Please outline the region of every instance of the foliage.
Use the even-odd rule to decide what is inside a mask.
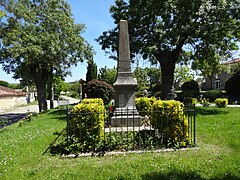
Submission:
[[[97,144],[104,138],[104,121],[106,117],[106,114],[105,109],[103,105],[103,101],[100,99],[90,99],[92,100],[85,101],[82,103],[77,104],[79,105],[74,106],[71,112],[71,116],[68,122],[68,126],[67,128],[70,139],[68,142],[69,144],[70,142],[69,151],[77,153],[78,152],[85,152],[94,151],[96,147],[94,146]]]
[[[212,89],[213,87],[213,81],[215,76],[219,74],[223,71],[225,66],[221,63],[223,61],[229,58],[227,57],[221,57],[221,53],[217,51],[219,50],[216,46],[207,44],[204,44],[197,50],[196,55],[192,64],[192,68],[195,70],[200,70],[202,76],[206,78],[207,77],[209,78],[211,87],[209,88]]]
[[[20,83],[10,83],[9,86],[10,88],[15,89],[21,89]],[[32,91],[34,90],[29,89]]]
[[[6,81],[0,80],[0,85],[5,87],[9,87],[11,85]]]
[[[54,76],[53,79],[54,96],[54,99],[59,99],[61,91],[63,91],[64,87],[65,89],[66,87],[65,88],[66,84],[62,79],[61,77]],[[48,83],[46,88],[47,92],[47,98],[50,99],[49,91],[50,87],[50,84]]]
[[[161,80],[162,74],[160,69],[155,67],[150,67],[152,68],[146,68],[147,73],[148,77],[149,90],[147,90],[153,93],[151,94],[155,94],[155,93],[160,91],[161,89],[161,84],[162,84]]]
[[[114,66],[114,68],[107,68],[106,66],[103,68],[99,69],[98,79],[102,81],[104,81],[108,83],[109,84],[113,85],[116,79],[117,74],[117,70]]]
[[[193,73],[191,73],[191,69],[187,66],[179,65],[181,66],[176,66],[175,70],[174,75],[175,82],[180,82],[184,83],[192,80],[194,77]]]
[[[189,80],[191,81],[188,81],[184,83],[183,83],[182,87],[182,91],[191,90],[195,90],[199,92],[200,88],[199,90],[199,86],[197,82],[193,80]]]
[[[103,100],[100,98],[86,98],[82,100],[82,104],[97,104],[101,106],[105,105],[104,104]]]
[[[75,91],[72,91],[67,95],[73,98],[79,98],[79,93]]]
[[[240,71],[237,71],[236,73],[225,82],[225,88],[226,92],[230,95],[240,95]]]
[[[187,107],[195,107],[197,103],[197,99],[196,98],[188,97],[184,97],[183,102],[186,108]]]
[[[164,101],[160,100],[158,100],[153,103],[152,108],[152,112],[150,116],[150,122],[153,127],[154,128],[158,129],[158,132],[163,142],[167,146],[174,146],[179,145],[180,147],[184,146],[184,148],[189,141],[188,138],[188,121],[185,116],[184,113],[183,109],[184,105],[181,102],[173,100]]]
[[[221,56],[227,54],[232,50],[236,49],[236,42],[239,38],[239,19],[237,14],[239,14],[239,2],[230,0],[225,1],[221,0],[211,1],[173,0],[164,0],[159,1],[153,0],[132,0],[128,1],[122,0],[117,0],[114,5],[110,8],[110,12],[114,20],[116,27],[103,33],[97,40],[105,51],[116,58],[118,47],[118,24],[122,18],[128,20],[129,26],[129,30],[131,53],[131,58],[137,57],[141,55],[143,59],[147,59],[154,63],[159,62],[160,64],[162,75],[162,90],[161,99],[172,98],[175,64],[181,60],[181,56],[186,47],[191,50],[192,60],[195,56],[199,57],[198,52],[206,46],[214,47]]]
[[[148,76],[146,70],[142,68],[138,67],[134,70],[133,75],[137,80],[137,91],[143,91],[147,89],[148,89]]]
[[[148,94],[153,94],[160,91],[161,81],[161,70],[158,68],[153,67],[149,68],[141,68],[139,67],[135,69],[133,74],[134,76],[137,80],[138,85],[137,88],[139,96],[140,98],[141,96],[141,92],[144,92],[146,89],[148,92]]]
[[[203,96],[204,98],[209,100],[209,102],[214,102],[217,98],[221,98],[222,96],[222,91],[220,90],[209,90],[205,92]]]
[[[199,86],[197,82],[193,80],[189,80],[191,81],[188,81],[182,84],[182,92],[178,95],[177,99],[181,101],[183,101],[185,97],[189,97],[196,98],[199,96]]]
[[[5,15],[3,11],[0,10],[0,18],[4,17],[4,15]],[[1,5],[1,4],[0,3],[0,5]]]
[[[72,92],[76,92],[79,96],[80,92],[81,88],[80,90],[81,87],[79,81],[73,81],[75,82],[63,83],[66,85],[63,85],[63,91],[65,92],[69,91]]]
[[[13,72],[16,76],[27,80],[31,80],[35,83],[37,90],[39,108],[40,112],[47,109],[46,98],[46,84],[51,72],[62,77],[70,74],[69,67],[76,64],[80,61],[92,59],[92,49],[88,43],[80,35],[84,29],[84,25],[80,24],[74,24],[69,4],[63,0],[45,1],[40,0],[30,1],[18,0],[20,1],[12,1],[5,7],[6,17],[1,23],[0,30],[1,32],[0,39],[0,62],[6,72]]]
[[[215,103],[217,107],[222,108],[223,108],[227,107],[228,103],[228,99],[226,98],[218,98],[213,102]]]
[[[85,89],[85,93],[86,93],[88,98],[99,98],[103,99],[104,103],[104,104],[108,104],[113,97],[114,93],[114,91],[113,87],[109,84],[103,81],[97,80],[96,79],[87,83]]]
[[[153,104],[156,100],[156,98],[152,97],[150,98],[146,97],[142,97],[140,98],[136,98],[135,101],[136,107],[141,116],[144,116],[146,113],[149,114],[151,110]]]
[[[94,79],[97,79],[97,67],[96,63],[92,60],[89,60],[88,63],[86,77],[86,82],[88,82]]]
[[[209,107],[210,105],[209,99],[203,98],[202,99],[201,97],[200,102],[203,107]]]

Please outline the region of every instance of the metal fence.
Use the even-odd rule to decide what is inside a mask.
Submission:
[[[185,109],[180,112],[166,111],[152,112],[139,112],[140,116],[132,115],[133,110],[125,109],[123,112],[119,111],[117,115],[118,122],[117,125],[111,121],[116,118],[114,112],[98,113],[73,113],[68,111],[67,125],[66,129],[67,137],[67,142],[70,147],[74,143],[78,143],[78,146],[82,152],[93,151],[99,151],[99,149],[103,151],[124,150],[135,150],[167,148],[177,148],[195,146],[196,142],[195,117],[195,109]],[[134,118],[141,118],[140,123],[121,123],[122,121],[126,122],[126,118],[132,122],[140,120]],[[101,121],[95,122],[97,118],[98,121],[101,116]]]

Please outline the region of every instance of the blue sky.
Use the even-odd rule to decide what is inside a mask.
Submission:
[[[105,52],[101,50],[101,47],[95,40],[102,32],[115,27],[113,20],[109,12],[110,6],[114,4],[114,0],[68,0],[72,10],[73,17],[76,23],[81,23],[86,25],[86,30],[82,35],[87,41],[89,43],[93,46],[93,48],[96,53],[94,56],[94,60],[99,68],[106,66],[110,68],[116,66],[116,61],[109,59]],[[85,61],[85,63],[79,63],[77,67],[71,67],[70,71],[72,72],[72,76],[69,76],[64,79],[68,82],[79,80],[81,78],[85,79],[86,70],[87,66]],[[10,83],[17,83],[20,81],[12,79],[12,75],[7,74],[3,71],[0,65],[0,80],[6,81]]]
[[[94,40],[101,35],[103,31],[111,29],[115,26],[112,18],[109,12],[110,6],[114,4],[114,0],[68,0],[72,10],[73,17],[76,23],[82,23],[86,25],[86,29],[82,36],[92,45],[94,50],[96,53],[94,56],[94,60],[99,68],[107,66],[107,67],[111,68],[117,65],[116,61],[109,59],[105,52],[101,50],[101,46]],[[69,76],[64,79],[68,82],[70,82],[78,80],[82,78],[85,79],[86,71],[87,67],[86,62],[82,63],[79,63],[77,67],[71,67],[70,71],[72,72],[72,76]],[[0,64],[0,80],[4,80],[10,83],[17,83],[20,81],[12,79],[12,75],[6,74],[2,69]],[[240,54],[239,50],[234,56],[239,58]],[[147,65],[149,63],[145,62],[143,65]],[[240,42],[239,45],[240,48]]]

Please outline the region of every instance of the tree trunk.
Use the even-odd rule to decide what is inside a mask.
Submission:
[[[39,65],[39,67],[36,67],[32,68],[32,76],[37,89],[37,97],[39,108],[39,112],[41,112],[45,110],[47,110],[46,92],[46,86],[49,75],[49,73],[47,65]]]
[[[44,84],[44,82],[42,83],[36,83],[37,91],[37,97],[39,108],[39,112],[41,112],[45,110],[47,110],[47,106],[46,95],[46,81]]]
[[[169,51],[165,52],[161,52],[157,57],[158,60],[160,64],[162,75],[162,82],[161,95],[161,99],[164,100],[174,99],[175,98],[174,85],[174,75],[175,65],[177,60],[179,56],[175,51]]]
[[[49,85],[49,91],[50,105],[50,109],[53,109],[54,107],[54,91],[53,76],[53,67],[51,67],[50,70]]]

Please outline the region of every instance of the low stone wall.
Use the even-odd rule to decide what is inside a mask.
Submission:
[[[16,97],[0,97],[0,112],[3,112],[9,109],[11,109],[16,106],[26,105],[27,104],[26,97],[24,96],[18,96]]]

